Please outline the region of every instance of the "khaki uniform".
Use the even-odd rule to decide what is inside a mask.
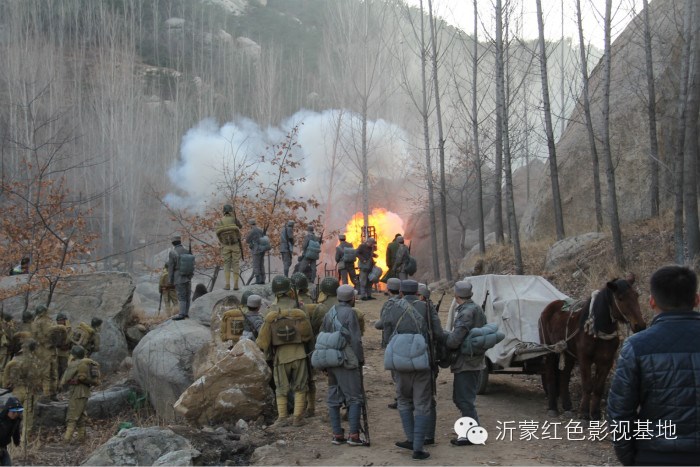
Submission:
[[[6,365],[3,375],[3,387],[11,390],[14,395],[18,398],[24,409],[23,418],[23,427],[22,438],[27,440],[26,435],[32,430],[36,400],[41,390],[42,363],[37,357],[36,353],[29,352],[25,349],[22,353],[16,356]]]
[[[239,241],[233,245],[226,245],[221,242],[221,254],[224,265],[225,286],[226,290],[230,288],[230,280],[231,272],[233,272],[234,286],[234,290],[237,290],[239,285],[241,252],[241,243],[239,238]],[[241,225],[234,216],[225,213],[219,222],[216,229],[217,233],[224,230],[228,227],[234,225],[240,229]]]
[[[71,340],[72,344],[81,346],[85,349],[87,357],[93,353],[98,352],[100,348],[100,339],[99,332],[86,323],[82,322],[77,327],[77,329],[73,329],[71,333]],[[77,337],[79,334],[80,338]]]
[[[57,324],[56,326],[62,326],[65,330],[67,338],[64,345],[56,347],[57,363],[57,375],[59,382],[62,377],[64,373],[67,368],[68,361],[70,354],[70,350],[72,346],[72,342],[70,341],[71,329],[70,324],[67,320],[65,325],[61,325]]]
[[[91,365],[99,365],[89,358],[87,358],[73,360],[69,363],[61,381],[62,386],[69,385],[69,402],[66,417],[66,428],[65,440],[70,441],[75,430],[78,436],[79,441],[84,440],[86,431],[85,425],[87,417],[86,408],[88,399],[91,394],[90,386],[98,383],[90,374]]]
[[[58,372],[58,363],[56,351],[51,340],[51,329],[54,325],[53,321],[45,314],[35,318],[32,324],[32,334],[38,344],[36,354],[41,363],[42,374],[41,379],[41,384],[44,396],[49,396],[53,395],[57,392]]]
[[[16,330],[14,321],[3,321],[0,324],[0,371],[4,370],[5,367],[12,357],[13,351],[13,343]]]
[[[166,311],[166,314],[171,315],[175,314],[178,310],[178,301],[175,286],[169,283],[169,273],[167,268],[164,268],[159,279],[159,293],[162,295]]]

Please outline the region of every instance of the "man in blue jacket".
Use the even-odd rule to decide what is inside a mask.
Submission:
[[[697,276],[691,269],[680,266],[665,266],[654,272],[650,280],[650,305],[655,315],[649,328],[628,338],[623,345],[609,392],[607,411],[612,430],[616,455],[623,465],[696,465],[700,459],[700,349],[697,340],[700,335],[700,313],[693,310],[700,302],[697,290]]]

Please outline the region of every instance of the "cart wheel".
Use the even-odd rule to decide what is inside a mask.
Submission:
[[[481,370],[480,375],[480,379],[477,394],[481,395],[486,394],[487,390],[489,376],[490,368],[488,361],[487,360],[485,368]]]

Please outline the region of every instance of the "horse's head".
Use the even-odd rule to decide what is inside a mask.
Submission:
[[[639,295],[633,287],[635,280],[634,274],[630,274],[624,279],[614,279],[606,284],[606,288],[612,292],[615,305],[612,312],[615,320],[621,321],[629,323],[635,333],[645,329],[646,325],[641,313],[639,302]]]

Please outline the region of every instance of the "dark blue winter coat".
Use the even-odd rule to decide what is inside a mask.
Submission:
[[[611,425],[629,423],[631,439],[614,441],[615,453],[623,465],[695,465],[700,463],[700,312],[674,311],[657,314],[649,328],[628,338],[622,347],[608,397],[607,408],[608,418]]]

